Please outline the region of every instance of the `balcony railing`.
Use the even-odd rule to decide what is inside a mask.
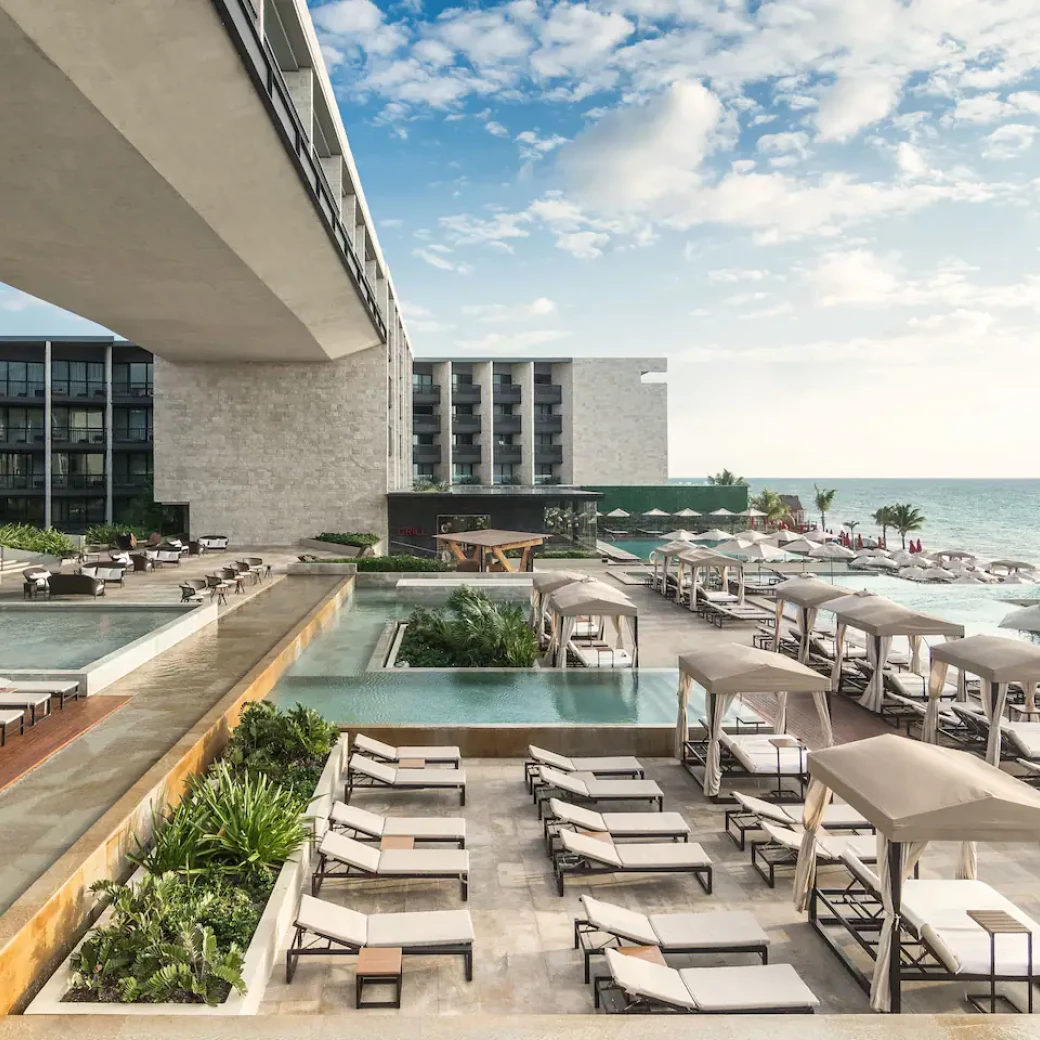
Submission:
[[[413,412],[412,423],[412,429],[414,433],[427,434],[440,432],[441,426],[441,421],[438,416],[416,415]]]
[[[58,444],[72,444],[105,445],[105,431],[101,429],[71,426],[52,426],[52,442]]]
[[[43,398],[45,394],[45,385],[43,381],[8,380],[0,382],[0,397],[17,398]]]
[[[97,398],[103,400],[106,396],[105,384],[101,382],[82,380],[56,379],[51,382],[51,392],[53,397]]]
[[[496,444],[494,447],[494,458],[496,462],[519,462],[522,457],[522,449],[520,445],[512,444]]]
[[[535,384],[534,389],[534,403],[551,404],[558,404],[562,403],[562,387],[556,384]]]
[[[19,444],[38,444],[42,445],[45,441],[45,433],[42,426],[10,426],[5,428],[0,426],[0,443]]]
[[[452,422],[452,427],[456,432],[465,433],[471,433],[480,432],[482,425],[481,415],[454,415]]]
[[[441,395],[439,386],[435,384],[413,384],[412,391],[412,397],[413,405],[434,405],[439,403]]]
[[[129,474],[116,472],[113,477],[113,487],[117,489],[138,489],[146,487],[152,479],[151,475],[147,474]]]
[[[113,442],[120,443],[143,444],[153,441],[153,433],[152,428],[139,429],[135,428],[120,428],[116,427],[113,433]]]
[[[38,490],[43,491],[45,487],[45,478],[42,474],[0,474],[0,489],[9,490]]]
[[[52,474],[52,488],[56,490],[104,490],[106,486],[106,478],[104,474]]]
[[[510,416],[495,416],[493,422],[493,429],[496,434],[513,434],[521,432],[522,426],[522,421],[520,416],[516,415]]]
[[[113,381],[112,390],[114,397],[148,398],[149,400],[153,395],[153,383],[147,382]]]
[[[519,403],[521,400],[521,386],[512,384],[497,384],[494,387],[493,396],[495,403]]]
[[[481,402],[481,389],[480,384],[455,384],[452,388],[452,403],[471,404]]]
[[[557,415],[541,416],[536,414],[534,419],[535,425],[535,432],[542,433],[562,433],[562,416]]]
[[[412,452],[413,462],[424,463],[431,463],[438,464],[441,460],[441,449],[439,445],[413,445]]]
[[[481,461],[481,446],[476,444],[452,445],[452,457],[454,462],[465,463],[473,463]]]
[[[535,463],[562,463],[563,459],[563,450],[562,446],[541,446],[535,445]]]

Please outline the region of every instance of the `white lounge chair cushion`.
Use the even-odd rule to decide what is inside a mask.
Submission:
[[[700,844],[691,842],[681,843],[674,842],[648,843],[627,844],[615,846],[623,868],[627,870],[637,870],[645,868],[684,868],[707,867],[711,865],[711,859]]]
[[[539,777],[542,783],[582,797],[589,797],[589,792],[587,785],[580,777],[557,770],[550,767],[539,766]]]
[[[459,747],[455,746],[400,746],[396,750],[398,760],[411,758],[415,759],[453,761],[461,761],[461,753]]]
[[[607,800],[611,798],[632,799],[654,798],[664,795],[659,786],[654,780],[624,779],[600,779],[594,778],[585,782],[589,797]]]
[[[749,735],[732,736],[724,733],[722,737],[722,743],[729,748],[735,758],[748,773],[777,775],[778,770],[783,775],[803,775],[807,768],[807,749],[798,747],[786,748],[777,748],[768,743],[769,736]]]
[[[617,868],[621,868],[621,861],[617,848],[612,843],[585,835],[569,831],[561,831],[560,838],[564,849],[571,854],[582,856],[593,861]]]
[[[627,956],[608,948],[605,952],[612,979],[628,993],[664,1002],[671,1005],[695,1010],[696,1004],[677,970],[648,962],[638,958]]]
[[[296,919],[297,924],[319,934],[336,939],[348,945],[359,947],[364,946],[368,940],[368,918],[361,913],[303,893]]]
[[[659,937],[647,916],[638,912],[593,898],[583,894],[580,898],[585,910],[588,921],[595,927],[609,934],[628,939],[638,944],[651,946],[659,944]]]
[[[608,831],[604,816],[595,811],[566,802],[552,797],[549,802],[552,814],[560,820],[588,830],[601,831]]]
[[[442,817],[421,817],[417,818],[401,817],[387,817],[384,821],[383,836],[409,836],[421,839],[434,840],[464,840],[466,836],[466,821],[462,818]]]
[[[377,761],[356,753],[351,756],[349,763],[349,768],[362,774],[389,784],[394,783],[397,775],[396,768],[385,763]]]
[[[633,661],[627,650],[620,648],[599,649],[570,641],[568,647],[582,663],[584,667],[593,668],[630,667]]]
[[[889,683],[904,697],[915,700],[926,700],[928,696],[928,677],[908,672],[890,672],[886,671],[885,676]],[[957,685],[945,681],[941,696],[945,698],[954,698],[957,694]]]
[[[691,828],[678,812],[616,812],[603,814],[601,818],[604,825],[603,829],[618,837],[634,834],[688,834]]]
[[[17,722],[24,717],[24,710],[0,710],[0,724],[5,725],[11,725]]]
[[[472,920],[467,910],[439,910],[435,911],[403,912],[370,915],[368,919],[368,947],[434,947],[474,942],[474,933]]]
[[[379,837],[383,836],[386,818],[340,801],[336,801],[333,805],[329,815],[330,821],[337,823],[373,837]]]
[[[576,767],[571,759],[533,745],[529,745],[529,751],[531,758],[542,764],[564,772],[573,772]]]
[[[817,857],[822,861],[836,862],[843,861],[846,853],[850,852],[863,863],[876,861],[876,835],[833,835],[822,830],[817,833]],[[772,841],[796,853],[800,850],[804,829],[799,825],[789,828],[779,827],[764,821],[761,827]]]
[[[387,850],[379,852],[378,871],[379,875],[424,874],[464,874],[469,872],[469,852],[465,850],[416,848],[408,850]]]
[[[38,708],[47,704],[50,699],[50,693],[37,693],[22,691],[0,694],[0,706],[9,707],[24,705]]]
[[[764,821],[770,821],[785,826],[800,820],[804,806],[787,807],[737,792],[733,792],[733,798],[743,809]],[[793,815],[796,807],[798,811],[798,816]]]
[[[692,968],[683,969],[678,973],[697,1008],[706,1012],[745,1011],[776,1009],[790,1009],[816,1007],[819,1001],[790,964],[770,964]]]
[[[1040,722],[1008,722],[1001,722],[1001,727],[1008,735],[1017,752],[1027,759],[1033,759],[1040,758]]]
[[[362,734],[356,734],[354,738],[354,746],[372,754],[376,754],[384,758],[392,760],[396,759],[397,755],[397,749],[381,741],[366,736]]]
[[[466,786],[466,775],[464,770],[458,769],[418,768],[420,769],[395,769],[395,775],[394,786],[403,787],[415,786],[430,787],[438,786],[451,787]]]
[[[638,759],[631,756],[606,756],[604,757],[597,757],[577,758],[572,760],[574,769],[580,771],[588,771],[594,773],[630,773],[644,770]]]
[[[657,937],[656,944],[665,949],[713,949],[721,947],[740,948],[754,948],[769,945],[769,938],[751,912],[718,910],[692,913],[651,914],[648,921]]]
[[[369,873],[378,873],[380,864],[380,850],[372,845],[360,842],[333,831],[327,831],[323,836],[319,846],[319,852],[329,857]]]

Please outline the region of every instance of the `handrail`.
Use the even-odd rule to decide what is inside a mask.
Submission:
[[[309,189],[314,207],[323,219],[328,236],[339,249],[341,259],[352,278],[355,289],[384,342],[388,340],[387,326],[373,289],[354,248],[353,236],[348,234],[341,218],[339,202],[335,200],[320,163],[315,161],[309,144],[310,138],[303,125],[277,62],[269,46],[256,27],[255,14],[249,0],[212,0],[218,15],[267,108],[287,152],[295,161],[299,177]]]

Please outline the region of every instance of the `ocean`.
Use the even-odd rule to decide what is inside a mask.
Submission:
[[[872,536],[881,533],[870,518],[875,510],[886,505],[904,503],[916,506],[925,517],[924,527],[914,537],[921,537],[924,549],[937,550],[957,548],[976,553],[981,559],[1012,558],[1040,564],[1040,480],[968,480],[815,478],[821,488],[838,489],[827,519],[827,527],[836,530],[843,521],[859,520],[855,533]],[[812,479],[779,477],[747,477],[753,495],[766,488],[782,493],[798,495],[811,519],[819,520],[813,504],[815,483]],[[899,534],[889,530],[889,548],[899,546]],[[705,483],[702,478],[669,482]]]

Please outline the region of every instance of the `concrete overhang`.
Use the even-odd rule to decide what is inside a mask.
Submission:
[[[0,177],[0,280],[97,322],[169,360],[325,361],[383,343],[384,333],[360,282],[352,275],[238,51],[212,0],[0,0],[0,135],[5,145]]]

